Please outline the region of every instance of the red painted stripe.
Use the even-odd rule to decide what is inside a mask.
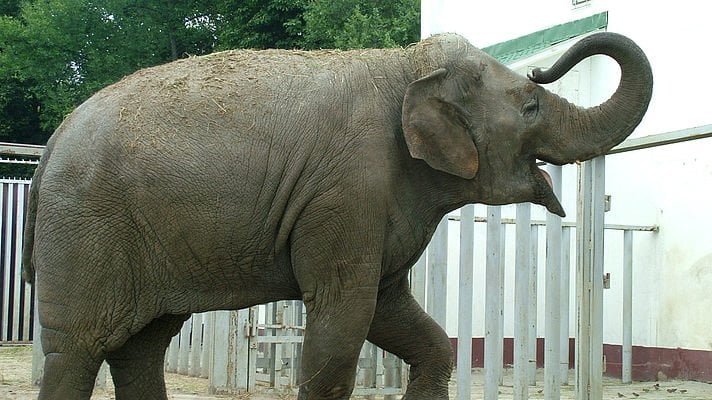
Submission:
[[[639,381],[653,381],[659,379],[659,373],[668,378],[712,382],[712,351],[672,348],[633,346],[633,379]],[[606,361],[605,374],[612,377],[621,377],[622,363],[622,345],[604,344],[603,350]],[[484,338],[472,338],[472,368],[482,368],[484,364]],[[504,367],[511,367],[513,363],[513,338],[504,338]],[[543,367],[544,361],[544,338],[537,338],[537,367]],[[572,337],[569,341],[569,367],[574,368],[575,341]],[[450,338],[454,353],[457,354],[457,338]]]

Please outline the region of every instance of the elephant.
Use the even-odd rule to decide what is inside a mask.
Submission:
[[[232,310],[283,299],[303,300],[307,313],[298,399],[348,399],[352,393],[359,351],[365,339],[402,358],[409,366],[409,382],[403,399],[446,399],[454,359],[447,334],[421,308],[409,291],[408,274],[446,213],[470,203],[497,205],[531,201],[563,217],[564,211],[538,161],[560,165],[597,157],[625,139],[642,120],[651,98],[653,80],[650,64],[640,47],[623,35],[602,31],[579,40],[551,68],[520,76],[455,33],[439,34],[404,48],[343,51],[234,50],[183,59],[138,71],[92,96],[68,115],[49,140],[30,187],[23,256],[23,277],[36,286],[45,364],[40,399],[89,399],[102,360],[109,364],[117,399],[166,399],[163,364],[166,347],[191,313],[213,310]],[[608,55],[621,66],[621,82],[609,100],[590,108],[577,107],[540,86],[558,79],[580,61],[595,54]]]

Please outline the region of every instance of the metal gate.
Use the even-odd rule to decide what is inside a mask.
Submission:
[[[210,319],[215,326],[205,326],[202,332],[211,332],[203,343],[210,342],[201,349],[212,352],[208,366],[211,392],[216,393],[231,393],[243,391],[266,390],[280,392],[296,392],[300,381],[299,375],[306,317],[306,311],[302,301],[281,301],[237,311],[216,311]],[[367,396],[389,396],[404,394],[407,377],[407,368],[401,360],[366,341],[362,349],[358,363],[354,395]],[[186,356],[197,360],[203,357]]]
[[[29,191],[30,181],[24,180],[0,179],[0,287],[1,291],[0,302],[0,343],[15,343],[30,342],[33,337],[33,308],[34,287],[25,283],[22,279],[22,268],[21,264],[22,252],[22,236],[25,213],[25,200]]]

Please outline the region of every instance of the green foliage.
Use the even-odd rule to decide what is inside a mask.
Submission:
[[[242,48],[262,49],[269,48],[302,48],[302,33],[304,25],[302,16],[309,2],[308,0],[244,0],[240,1],[230,0],[223,0],[218,8],[223,11],[218,36],[221,49]]]
[[[21,0],[4,0],[0,5],[0,16],[15,16],[19,15],[20,10]]]
[[[70,111],[100,89],[139,69],[187,56],[206,54],[219,49],[238,48],[351,48],[404,46],[417,40],[419,29],[419,0],[397,0],[386,2],[371,0],[58,0],[4,0],[0,6],[0,140],[42,144]]]
[[[310,6],[304,14],[305,26],[305,43],[307,48],[338,48],[342,49],[390,47],[403,46],[417,41],[419,37],[419,0],[404,0],[384,2],[377,0],[357,0],[353,1],[337,0],[312,0]]]

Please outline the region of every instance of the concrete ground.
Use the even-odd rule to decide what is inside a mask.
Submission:
[[[656,382],[636,382],[626,385],[621,384],[619,380],[611,378],[604,378],[604,399],[675,400],[679,399],[712,400],[712,384],[702,382],[671,380]],[[30,384],[31,364],[31,348],[27,346],[0,346],[0,400],[23,400],[36,399],[39,391]],[[207,379],[188,377],[168,373],[166,377],[169,398],[175,400],[210,400],[225,399],[256,400],[291,400],[297,397],[290,393],[271,393],[267,391],[247,394],[214,396],[207,395],[208,391]],[[471,388],[471,399],[483,399],[484,375],[482,370],[473,370],[473,384]],[[511,369],[504,377],[504,383],[499,389],[501,399],[512,399]],[[95,390],[92,400],[105,400],[114,399],[112,388]],[[529,399],[544,399],[543,385],[530,387]],[[561,387],[561,399],[575,399],[574,385]],[[454,380],[451,384],[451,398],[455,399],[455,384]],[[538,381],[542,382],[543,375]],[[572,376],[569,381],[574,381]]]

